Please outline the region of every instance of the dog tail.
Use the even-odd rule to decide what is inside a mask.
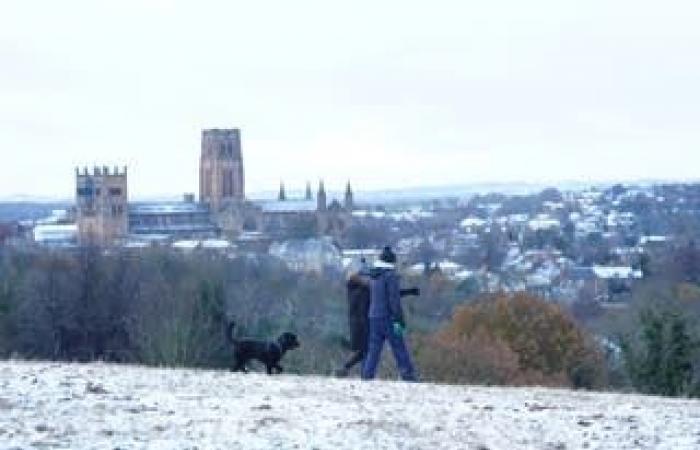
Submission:
[[[235,326],[235,322],[231,321],[228,325],[226,329],[226,337],[227,341],[231,344],[235,344],[236,341],[233,337],[233,333]]]

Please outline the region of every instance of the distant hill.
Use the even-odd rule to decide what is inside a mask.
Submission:
[[[700,448],[700,402],[644,396],[535,388],[507,388],[418,384],[380,381],[368,382],[311,377],[234,374],[226,371],[163,369],[104,364],[30,363],[9,361],[0,363],[0,448],[124,448],[347,449],[372,448],[461,449],[569,449],[590,448],[611,449],[646,448],[679,450]]]

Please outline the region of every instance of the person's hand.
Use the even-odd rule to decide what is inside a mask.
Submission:
[[[405,331],[405,326],[399,322],[397,321],[393,323],[392,328],[395,335],[399,336],[400,337],[404,335]]]

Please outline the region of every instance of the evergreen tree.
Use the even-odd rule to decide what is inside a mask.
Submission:
[[[696,344],[688,331],[687,319],[679,313],[664,312],[660,313],[648,310],[640,314],[641,331],[638,344],[634,346],[630,339],[624,339],[622,343],[623,354],[628,375],[636,388],[644,393],[672,396],[680,396],[692,394],[693,388],[693,358]]]

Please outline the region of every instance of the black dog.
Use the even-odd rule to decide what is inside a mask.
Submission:
[[[283,369],[279,363],[281,359],[287,351],[297,348],[300,344],[295,334],[290,332],[286,332],[280,335],[276,341],[264,341],[252,339],[234,339],[232,333],[236,323],[232,322],[228,326],[226,332],[226,337],[228,341],[234,347],[234,362],[233,371],[240,371],[247,372],[246,365],[249,361],[254,359],[263,363],[266,367],[267,373],[271,375],[274,369],[277,373],[281,373]]]

